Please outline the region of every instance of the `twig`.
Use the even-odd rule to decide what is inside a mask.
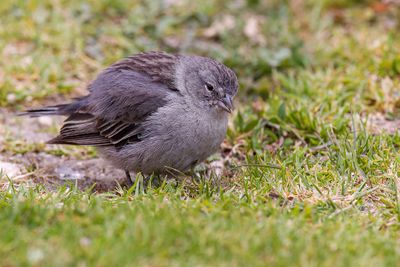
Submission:
[[[319,146],[311,147],[309,148],[311,152],[316,152],[320,150],[322,150],[332,145],[333,143],[332,141],[328,141],[328,142]]]
[[[10,179],[15,180],[17,180],[25,178],[32,175],[33,173],[34,175],[34,172],[30,172],[28,173],[19,175],[12,178]]]

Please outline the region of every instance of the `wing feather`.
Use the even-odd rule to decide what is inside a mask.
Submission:
[[[69,105],[74,105],[74,109],[68,108],[68,105],[64,105],[66,110],[71,111],[62,128],[59,135],[48,143],[102,146],[111,146],[120,147],[127,143],[139,142],[141,133],[144,129],[141,125],[151,114],[167,103],[167,96],[172,93],[179,94],[174,85],[175,65],[178,56],[157,52],[150,52],[134,55],[112,65],[101,73],[89,86],[90,94]]]

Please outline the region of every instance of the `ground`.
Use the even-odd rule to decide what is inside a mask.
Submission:
[[[0,3],[0,206],[0,266],[106,266],[110,265],[175,266],[399,266],[400,258],[400,156],[400,92],[400,2],[396,0],[368,1],[323,0],[259,1],[255,0],[221,1],[214,0],[200,1],[170,0],[146,1],[7,1]],[[86,86],[102,68],[127,55],[147,50],[165,50],[170,52],[193,53],[217,58],[233,69],[239,77],[240,88],[227,136],[219,152],[196,169],[193,175],[144,189],[140,177],[131,189],[124,188],[124,173],[99,160],[93,148],[46,145],[45,141],[56,135],[63,118],[31,118],[15,116],[26,108],[65,102],[86,92]]]

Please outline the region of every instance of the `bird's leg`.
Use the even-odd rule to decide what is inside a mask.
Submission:
[[[150,175],[145,175],[141,176],[143,177],[143,185],[146,190],[149,186],[152,187],[155,185],[156,180],[157,176],[155,176],[152,174]]]
[[[144,175],[142,177],[142,185],[144,190],[146,191],[147,187],[148,188],[150,181],[150,177],[152,176]]]
[[[128,170],[125,171],[125,172],[127,180],[127,184],[129,188],[132,187],[133,183],[131,176]]]

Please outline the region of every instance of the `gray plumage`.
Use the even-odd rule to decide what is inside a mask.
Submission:
[[[53,115],[61,115],[68,116],[63,125],[58,136],[47,143],[54,144],[67,144],[96,146],[101,154],[116,167],[128,171],[141,172],[145,174],[166,174],[174,170],[183,172],[204,160],[218,149],[226,134],[229,113],[232,108],[232,99],[237,94],[238,84],[235,73],[222,64],[212,59],[204,57],[168,54],[163,52],[146,52],[131,56],[112,65],[100,73],[96,79],[88,86],[89,94],[71,103],[30,110],[23,114],[32,116]]]

